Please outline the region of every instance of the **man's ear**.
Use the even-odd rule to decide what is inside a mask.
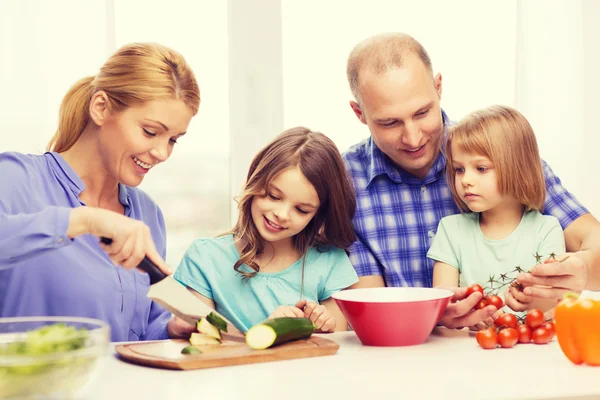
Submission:
[[[362,123],[366,125],[367,123],[363,111],[358,103],[354,101],[350,101],[350,103],[349,103],[353,111],[357,117]]]
[[[108,106],[108,97],[104,91],[99,91],[94,93],[91,99],[89,109],[90,117],[95,124],[101,127],[110,113]]]
[[[438,73],[434,78],[434,86],[438,95],[438,96],[441,100],[442,90],[442,77],[440,73]]]

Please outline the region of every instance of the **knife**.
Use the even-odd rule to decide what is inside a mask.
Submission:
[[[195,326],[202,317],[206,317],[209,313],[214,313],[224,320],[230,326],[237,330],[233,324],[190,292],[186,287],[178,282],[171,276],[167,275],[153,262],[148,257],[144,257],[137,268],[147,272],[150,278],[150,286],[147,297],[155,301],[168,311],[185,321],[189,324]],[[100,241],[104,244],[109,245],[112,243],[112,239],[101,236]]]

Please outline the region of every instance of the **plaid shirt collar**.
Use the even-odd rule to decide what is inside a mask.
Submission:
[[[431,168],[423,180],[418,178],[399,167],[384,153],[376,146],[371,136],[368,140],[366,148],[367,156],[369,160],[368,173],[368,179],[367,188],[375,178],[381,175],[387,175],[389,179],[396,183],[402,183],[418,185],[427,184],[438,179],[440,175],[444,170],[446,162],[444,155],[440,152]],[[452,124],[444,110],[441,110],[444,126],[444,140],[447,135],[448,129]]]

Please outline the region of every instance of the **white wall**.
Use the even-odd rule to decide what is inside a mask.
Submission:
[[[169,262],[175,266],[193,238],[217,233],[231,227],[233,201],[253,153],[281,129],[302,124],[330,135],[342,151],[369,135],[367,128],[356,120],[347,103],[352,98],[345,77],[346,56],[357,42],[374,33],[385,31],[403,31],[414,35],[429,51],[435,71],[443,75],[442,105],[452,119],[459,119],[474,109],[497,103],[512,105],[523,111],[535,128],[543,155],[566,184],[596,215],[600,215],[600,179],[596,177],[596,149],[600,147],[596,119],[600,86],[595,76],[600,67],[600,51],[598,47],[600,2],[589,0],[520,1],[440,0],[400,0],[342,1],[244,0],[213,1],[173,0],[0,0],[0,151],[13,150],[40,153],[55,130],[60,100],[75,79],[95,73],[110,53],[129,41],[158,41],[183,53],[193,68],[200,83],[202,100],[199,114],[167,164],[150,173],[141,187],[153,196],[165,212],[168,225]],[[235,13],[248,13],[245,20]]]
[[[368,6],[361,0],[301,1],[283,1],[284,122],[286,127],[302,124],[331,136],[342,152],[369,135],[368,129],[357,120],[349,106],[352,97],[346,78],[346,60],[353,47],[360,41],[378,32],[399,31],[413,35],[426,48],[432,60],[434,73],[441,73],[443,80],[442,106],[452,119],[461,119],[467,112],[495,103],[514,104],[516,18],[516,1],[484,2],[476,0],[441,1],[385,0],[371,0]]]
[[[57,127],[58,109],[63,95],[77,79],[94,74],[107,56],[106,5],[105,1],[85,0],[57,0],[50,2],[43,0],[2,0],[0,4],[0,99],[0,151],[42,152]],[[93,18],[73,18],[73,15],[85,16],[93,14]]]

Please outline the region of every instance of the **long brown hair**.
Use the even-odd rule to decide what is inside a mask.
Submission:
[[[481,155],[489,159],[494,165],[497,171],[498,189],[500,193],[513,197],[526,207],[527,211],[534,210],[543,211],[545,196],[545,181],[536,138],[532,128],[526,118],[515,109],[505,106],[496,105],[473,112],[449,130],[445,151],[447,160],[446,173],[447,181],[457,205],[463,211],[471,211],[458,194],[455,183],[455,171],[452,167],[452,157],[451,146],[455,145],[469,153]]]
[[[255,260],[256,255],[263,252],[263,241],[252,219],[251,210],[252,201],[255,196],[265,196],[270,183],[280,172],[289,167],[297,166],[310,183],[314,186],[320,201],[320,207],[307,226],[292,238],[296,250],[304,257],[311,246],[323,250],[330,246],[346,249],[356,240],[352,225],[352,221],[356,208],[356,201],[354,189],[345,169],[343,160],[333,141],[323,134],[303,127],[296,127],[281,133],[255,156],[251,163],[243,193],[238,203],[239,217],[232,231],[237,240],[243,240],[244,245],[240,258],[234,265],[235,270],[249,279],[260,271]],[[239,269],[245,263],[255,272],[249,273]]]
[[[98,91],[106,92],[110,112],[118,112],[128,107],[138,105],[148,101],[160,99],[181,99],[196,115],[200,101],[200,91],[194,74],[181,54],[162,45],[151,43],[132,43],[124,46],[114,53],[104,64],[97,75],[81,79],[73,85],[63,98],[60,108],[58,129],[46,148],[49,151],[64,152],[73,146],[80,136],[89,120],[89,106],[92,95]]]

